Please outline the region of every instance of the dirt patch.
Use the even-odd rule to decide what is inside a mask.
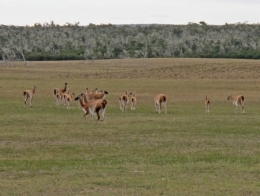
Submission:
[[[121,71],[113,70],[109,71],[106,73],[98,72],[89,76],[96,78],[143,78],[166,79],[171,79],[169,78],[177,79],[256,79],[260,77],[260,62],[256,61],[232,60],[212,60],[212,62],[208,62],[207,60],[202,60],[198,63],[196,59],[195,62],[189,60],[179,60],[178,63],[174,62],[169,65],[158,65],[156,66],[151,63],[149,66],[149,64],[145,67],[140,67],[136,69],[127,68],[127,70],[119,70]]]
[[[256,60],[223,59],[166,59],[160,58],[162,59],[134,59],[108,60],[98,60],[91,64],[83,61],[75,61],[39,62],[32,62],[27,66],[16,65],[9,67],[2,66],[0,69],[2,74],[11,76],[13,74],[19,72],[21,77],[26,78],[88,78],[97,79],[101,78],[116,79],[146,78],[163,79],[240,79],[258,79],[260,76],[260,61]]]

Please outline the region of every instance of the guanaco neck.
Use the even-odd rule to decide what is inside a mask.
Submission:
[[[63,93],[66,92],[67,88],[67,84],[66,82],[64,89],[62,91]]]
[[[80,106],[83,108],[86,106],[83,101],[83,98],[81,96],[79,99]]]
[[[86,96],[85,95],[82,99],[84,102],[84,104],[88,103],[90,101],[88,101]]]
[[[231,94],[229,97],[229,100],[233,102],[235,100]]]
[[[32,90],[33,94],[35,94],[36,88],[36,86],[34,86],[33,91]]]

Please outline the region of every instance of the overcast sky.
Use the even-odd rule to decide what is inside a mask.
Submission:
[[[27,25],[31,26],[37,23],[49,23],[53,20],[55,24],[63,25],[68,22],[73,24],[77,22],[84,26],[90,23],[97,24],[156,24],[187,24],[191,22],[199,23],[201,20],[208,24],[221,25],[228,23],[246,22],[250,24],[255,23],[260,23],[260,0],[0,0],[1,11],[0,12],[0,25],[18,25],[23,26]]]

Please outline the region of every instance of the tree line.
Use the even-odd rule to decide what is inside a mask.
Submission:
[[[81,26],[77,23],[73,24],[67,23],[61,26],[52,22],[41,24],[37,23],[32,26],[12,26],[0,25],[0,60],[7,60],[39,61],[48,60],[72,60],[134,58],[194,57],[211,58],[235,58],[260,59],[260,25],[243,23],[219,25],[209,25],[203,21],[196,23],[189,23],[185,25],[162,25],[158,24],[144,25],[118,25],[106,24],[98,25],[90,24],[86,26]]]

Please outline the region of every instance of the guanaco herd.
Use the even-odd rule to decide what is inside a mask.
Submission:
[[[97,88],[91,91],[86,87],[86,92],[78,95],[73,99],[79,102],[79,107],[83,110],[84,114],[85,121],[87,122],[86,117],[89,113],[92,119],[97,115],[97,121],[101,120],[105,121],[106,119],[105,113],[107,102],[104,98],[109,93],[105,90],[101,90],[99,93]],[[53,94],[55,101],[55,105],[60,105],[65,104],[68,110],[75,94],[70,91],[72,90],[67,89],[67,83],[65,83],[63,88],[56,88],[53,90]],[[135,110],[137,101],[136,94],[135,92],[131,92],[126,90],[124,94],[119,97],[119,108],[123,111],[127,110],[127,106],[130,101],[131,110]],[[155,109],[156,113],[161,113],[162,108],[164,108],[164,112],[167,113],[167,96],[164,94],[157,94],[154,98]],[[238,107],[241,106],[241,113],[245,114],[244,106],[245,98],[241,95],[236,96],[228,95],[227,100],[231,101],[235,108],[234,112],[238,114]],[[26,90],[23,92],[24,98],[24,107],[28,106],[32,107],[32,100],[37,88],[35,85],[32,90]],[[210,112],[210,100],[206,95],[205,100],[205,112]],[[102,119],[99,118],[101,113]]]

